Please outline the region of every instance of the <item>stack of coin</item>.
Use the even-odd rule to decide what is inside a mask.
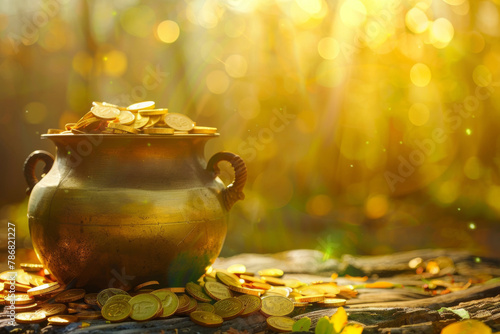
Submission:
[[[127,107],[119,106],[105,102],[93,102],[90,110],[79,120],[75,123],[69,123],[65,125],[65,130],[57,129],[49,129],[47,134],[94,134],[98,133],[109,134],[137,134],[160,135],[178,135],[201,134],[215,134],[218,128],[199,126],[186,115],[178,113],[169,113],[168,108],[156,108],[155,101],[145,101],[133,104]]]
[[[337,286],[334,282],[321,282],[306,284],[296,279],[285,279],[283,271],[273,268],[260,271],[258,275],[246,271],[245,265],[234,265],[227,269],[211,269],[197,282],[189,282],[183,287],[162,287],[158,281],[150,281],[139,284],[128,292],[121,289],[111,288],[89,293],[82,289],[66,289],[45,275],[43,268],[38,265],[24,264],[24,268],[37,268],[37,273],[27,272],[21,269],[14,271],[17,292],[14,297],[6,297],[0,300],[4,304],[10,304],[13,298],[16,311],[16,322],[21,323],[42,323],[46,320],[49,325],[63,326],[73,322],[103,319],[111,322],[132,321],[147,321],[155,319],[163,319],[174,316],[188,316],[197,325],[208,327],[219,327],[226,321],[239,317],[247,317],[258,312],[266,317],[268,328],[277,332],[291,331],[294,321],[291,317],[305,312],[307,307],[339,307],[347,302],[341,297],[344,291],[349,291],[355,297],[355,291],[348,287]],[[0,273],[0,281],[4,281],[4,287],[12,277],[11,272]]]

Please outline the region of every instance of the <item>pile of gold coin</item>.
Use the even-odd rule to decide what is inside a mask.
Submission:
[[[144,101],[125,107],[119,106],[105,102],[93,102],[90,111],[85,114],[82,118],[75,123],[69,123],[65,125],[65,130],[57,129],[49,129],[48,134],[133,134],[166,135],[210,134],[215,134],[218,128],[199,126],[186,115],[178,113],[169,113],[167,108],[156,108],[155,101]]]
[[[296,279],[283,279],[283,271],[276,269],[266,269],[256,274],[247,272],[244,265],[237,265],[224,269],[211,269],[197,282],[189,282],[183,287],[161,287],[158,281],[144,282],[130,291],[113,288],[105,289],[99,292],[88,292],[83,289],[65,289],[52,279],[42,267],[26,267],[30,272],[21,269],[15,270],[15,297],[8,296],[5,290],[0,295],[0,303],[15,306],[17,323],[41,323],[45,321],[51,325],[61,326],[76,322],[103,318],[110,322],[133,321],[146,321],[177,316],[187,316],[197,325],[208,327],[219,327],[225,321],[258,313],[264,315],[269,329],[278,332],[290,332],[295,321],[291,317],[305,312],[307,307],[338,307],[346,304],[346,298],[356,297],[356,291],[350,286],[338,286],[334,281],[306,284]],[[12,271],[0,273],[0,280],[6,290],[13,276]]]

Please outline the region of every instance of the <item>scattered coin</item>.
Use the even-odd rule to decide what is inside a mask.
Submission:
[[[27,291],[28,296],[35,296],[45,294],[52,291],[56,290],[60,287],[59,283],[55,282],[51,282],[51,283],[42,284],[42,285],[32,288]]]
[[[197,300],[208,303],[212,302],[212,300],[208,295],[203,292],[203,288],[199,285],[195,283],[191,282],[190,282],[186,284],[186,292],[191,296]]]
[[[133,297],[129,300],[129,303],[132,307],[132,311],[130,315],[130,318],[137,321],[144,321],[149,320],[155,317],[159,311],[162,306],[160,299],[156,296],[152,294],[140,294]]]
[[[77,316],[69,315],[55,315],[57,316],[52,316],[47,319],[49,325],[57,325],[64,326],[78,321],[78,317]]]
[[[219,300],[232,297],[232,295],[230,291],[224,284],[217,282],[206,282],[204,286],[205,291],[212,299]]]
[[[132,311],[132,305],[128,301],[124,300],[111,300],[111,297],[106,304],[102,307],[101,313],[104,319],[114,322],[122,321],[129,317]]]
[[[71,289],[63,292],[59,294],[55,297],[55,301],[58,302],[64,303],[71,302],[81,299],[85,296],[86,291],[83,289]]]
[[[55,315],[63,314],[67,309],[66,305],[62,304],[44,304],[40,306],[40,308],[35,312],[40,312],[45,314],[46,317],[49,317]]]
[[[272,316],[268,318],[267,317],[266,321],[269,328],[270,329],[276,332],[283,333],[287,332],[291,332],[293,330],[293,326],[295,322],[296,321],[291,318],[283,316]]]
[[[105,304],[108,299],[112,296],[120,294],[128,295],[128,293],[123,290],[114,288],[109,288],[101,291],[97,296],[97,301],[98,305],[102,308]]]
[[[210,312],[202,311],[195,311],[189,314],[191,321],[201,326],[208,327],[217,327],[223,324],[223,318],[216,314]]]
[[[244,309],[244,305],[242,301],[238,298],[232,297],[233,298],[228,298],[218,301],[214,305],[215,311],[213,311],[224,319],[222,320],[228,320],[233,319],[243,313]]]
[[[175,313],[177,311],[179,304],[179,300],[176,294],[170,291],[166,290],[156,290],[150,293],[154,295],[160,300],[160,301],[162,305],[162,312],[159,316],[159,317],[164,318],[168,317]]]
[[[289,314],[293,311],[294,307],[293,302],[289,299],[285,297],[281,296],[269,296],[262,299],[261,313],[266,316],[285,316]]]
[[[43,322],[46,318],[45,314],[44,313],[32,312],[25,312],[23,313],[19,313],[15,315],[15,321],[18,323],[28,324],[33,323],[39,323]]]
[[[210,312],[214,313],[215,309],[213,305],[208,303],[198,303],[195,311],[203,311]]]
[[[261,309],[262,303],[262,301],[260,297],[250,295],[242,295],[237,297],[238,299],[242,301],[244,306],[244,310],[240,316],[244,317],[248,316],[257,312]]]

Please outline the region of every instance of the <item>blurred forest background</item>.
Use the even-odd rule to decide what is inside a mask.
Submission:
[[[65,123],[76,121],[90,109],[93,100],[125,105],[151,99],[160,107],[186,114],[201,125],[218,127],[221,136],[207,144],[206,158],[223,149],[239,154],[246,160],[249,173],[245,199],[231,210],[229,231],[222,255],[244,252],[275,252],[295,248],[314,248],[336,258],[344,254],[384,254],[396,251],[430,247],[465,248],[483,256],[499,254],[500,174],[500,0],[198,0],[186,1],[120,0],[1,0],[0,5],[0,155],[3,160],[0,176],[0,220],[17,223],[18,261],[33,259],[26,215],[27,198],[22,170],[25,158],[35,149],[56,150],[52,143],[39,137],[50,128],[63,128]],[[0,231],[3,249],[7,227]],[[222,178],[230,182],[229,167]]]

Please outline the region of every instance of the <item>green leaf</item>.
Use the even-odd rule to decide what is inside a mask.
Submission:
[[[437,311],[440,313],[441,313],[445,311],[449,311],[452,312],[457,315],[462,319],[470,319],[470,316],[467,310],[463,309],[464,308],[458,309],[453,309],[445,307],[443,307]]]
[[[295,332],[305,331],[308,332],[311,326],[311,319],[308,317],[303,317],[295,322],[292,328],[292,331]]]
[[[334,329],[333,330],[333,325],[329,320],[329,318],[325,316],[325,317],[319,319],[315,329],[315,334],[332,334]]]

